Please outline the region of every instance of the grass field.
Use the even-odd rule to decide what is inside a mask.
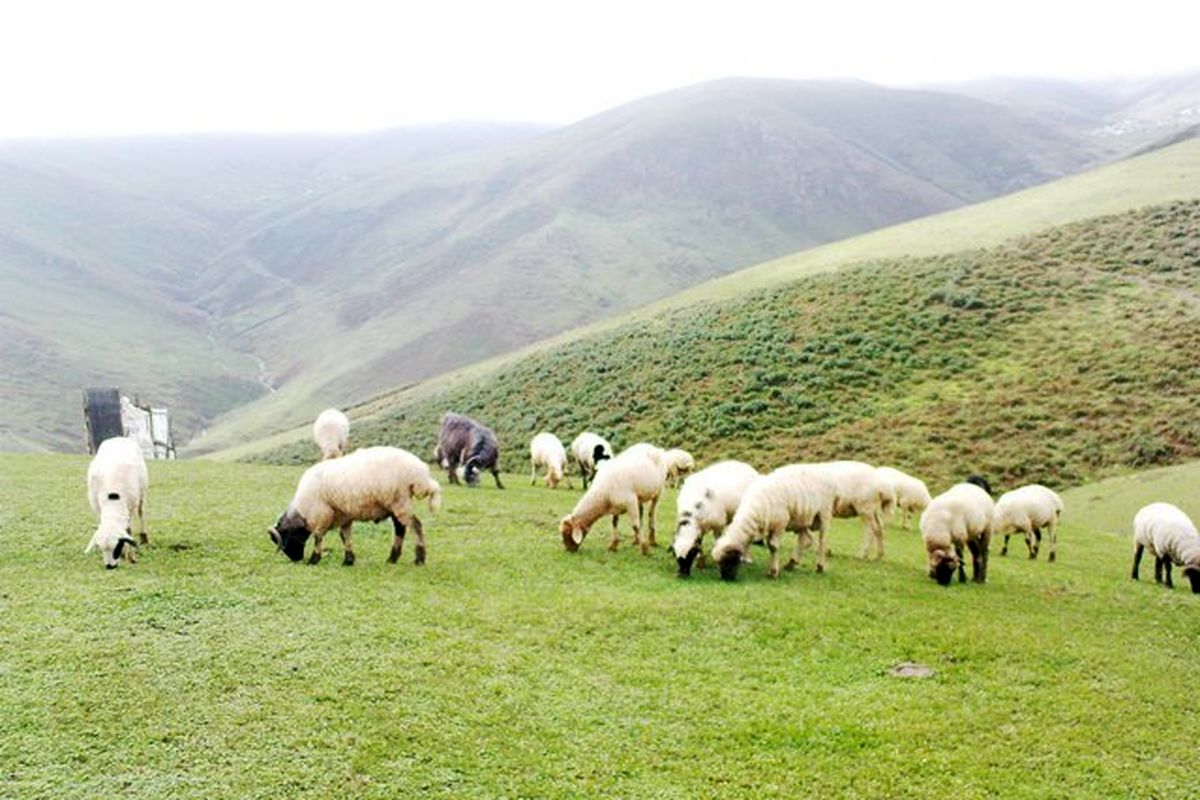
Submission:
[[[1200,597],[1129,581],[1128,519],[1143,501],[1168,498],[1200,518],[1200,463],[1069,491],[1058,564],[994,557],[988,586],[939,587],[925,577],[918,535],[889,530],[887,560],[878,564],[857,561],[858,526],[837,525],[829,573],[819,577],[808,568],[770,583],[755,564],[730,585],[708,572],[682,582],[664,549],[645,559],[628,546],[607,554],[595,530],[577,555],[563,553],[553,526],[579,493],[530,488],[520,475],[507,476],[510,490],[447,488],[444,512],[422,515],[431,546],[426,566],[385,564],[390,535],[383,527],[357,526],[357,566],[340,567],[336,543],[320,566],[293,565],[272,550],[265,531],[292,492],[300,468],[194,462],[153,463],[149,513],[152,543],[137,565],[109,572],[83,550],[94,524],[83,495],[83,457],[0,455],[0,795],[7,798],[432,797],[1154,797],[1181,796],[1194,786],[1195,724],[1200,708],[1192,668],[1200,637],[1195,621]],[[934,668],[931,680],[892,678],[888,668],[910,659]],[[660,529],[671,530],[673,496],[659,515]]]

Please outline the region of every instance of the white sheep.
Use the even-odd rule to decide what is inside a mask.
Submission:
[[[777,578],[780,571],[778,551],[784,531],[793,531],[797,536],[794,552],[786,568],[791,569],[796,566],[808,545],[812,543],[811,531],[818,531],[816,570],[821,573],[826,569],[827,552],[825,538],[833,513],[834,488],[827,476],[807,465],[791,465],[777,469],[752,481],[746,490],[731,522],[714,544],[711,555],[719,566],[721,579],[734,580],[751,541],[765,540],[771,555],[767,576]]]
[[[928,575],[944,586],[949,585],[956,569],[961,583],[966,580],[963,564],[963,546],[970,549],[973,561],[973,581],[980,583],[985,582],[989,547],[993,523],[994,503],[988,492],[973,483],[959,483],[933,499],[920,517],[920,528],[928,559]]]
[[[532,440],[530,446],[531,470],[531,485],[536,484],[536,475],[539,468],[545,469],[545,482],[548,487],[554,488],[564,479],[567,457],[562,442],[554,434],[547,432],[540,432]],[[570,489],[570,482],[568,477],[567,484]]]
[[[818,471],[827,477],[833,487],[834,495],[833,515],[838,518],[860,517],[864,525],[864,538],[860,558],[868,558],[872,539],[875,543],[876,559],[882,559],[884,554],[884,531],[882,518],[884,511],[896,504],[891,484],[880,477],[874,468],[867,464],[855,461],[833,461],[798,465]]]
[[[747,488],[760,475],[755,468],[743,462],[730,460],[716,463],[686,478],[677,498],[676,532],[672,547],[677,559],[678,573],[681,577],[689,576],[693,562],[700,558],[699,566],[703,567],[702,545],[705,533],[712,532],[719,535],[732,519]]]
[[[347,416],[339,410],[334,408],[330,408],[321,412],[315,420],[312,430],[313,439],[320,451],[323,459],[331,459],[345,455],[349,448],[349,434],[350,422]]]
[[[925,483],[919,479],[894,468],[885,466],[876,468],[877,475],[890,485],[895,495],[895,504],[886,513],[898,510],[901,515],[901,527],[905,530],[910,530],[913,515],[922,512],[932,499]]]
[[[1003,534],[1004,540],[1000,555],[1006,556],[1010,537],[1016,531],[1024,536],[1030,559],[1036,559],[1041,545],[1043,528],[1047,528],[1049,541],[1048,560],[1053,563],[1056,559],[1057,526],[1063,509],[1063,502],[1055,492],[1040,484],[1030,484],[1003,494],[995,503],[992,532],[997,537]]]
[[[689,452],[678,448],[673,448],[665,451],[663,455],[663,460],[667,471],[666,475],[668,484],[674,487],[678,487],[681,480],[695,469],[695,460]]]
[[[1185,513],[1175,506],[1164,502],[1154,502],[1137,511],[1133,522],[1135,550],[1131,577],[1137,581],[1139,564],[1144,550],[1148,549],[1155,558],[1155,579],[1158,584],[1164,581],[1168,588],[1173,588],[1171,573],[1172,564],[1181,565],[1183,575],[1189,579],[1193,593],[1200,593],[1200,536],[1195,525]]]
[[[605,439],[594,433],[585,431],[577,436],[572,442],[570,448],[571,457],[579,467],[582,478],[583,488],[587,489],[590,482],[595,475],[598,464],[605,460],[613,458],[613,450],[611,446]]]
[[[339,527],[345,550],[343,563],[348,566],[355,562],[351,536],[352,522],[392,520],[394,531],[393,543],[388,562],[395,563],[400,557],[406,530],[411,527],[416,537],[415,564],[424,564],[426,555],[426,545],[421,522],[412,511],[414,499],[428,498],[429,509],[436,511],[441,505],[441,489],[425,462],[403,449],[391,447],[368,447],[339,458],[323,461],[306,470],[288,507],[269,531],[271,539],[293,562],[303,559],[305,544],[311,534],[315,543],[308,563],[317,564],[323,555],[323,537],[332,527]]]
[[[131,523],[135,512],[139,519],[139,541],[147,545],[148,539],[144,511],[149,479],[147,467],[138,443],[126,437],[113,437],[101,443],[87,470],[87,486],[89,503],[93,511],[99,515],[99,524],[83,553],[99,548],[106,568],[112,569],[118,566],[122,557],[131,562],[137,561],[134,551],[136,546],[132,538]]]
[[[619,545],[618,518],[623,513],[628,513],[633,529],[633,542],[645,556],[655,544],[655,510],[664,487],[662,465],[644,451],[623,452],[606,464],[597,474],[590,487],[580,499],[571,513],[560,521],[559,528],[564,547],[571,552],[577,551],[594,522],[606,515],[612,515],[612,535],[607,549],[614,552]],[[641,536],[644,503],[648,504],[649,518],[648,536]]]

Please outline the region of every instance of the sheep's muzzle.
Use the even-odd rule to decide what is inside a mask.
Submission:
[[[737,576],[741,562],[741,554],[736,552],[731,552],[724,555],[722,559],[718,562],[719,571],[721,579],[725,581],[734,581]]]

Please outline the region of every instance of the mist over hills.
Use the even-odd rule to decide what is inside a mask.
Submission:
[[[0,143],[0,334],[13,345],[0,350],[0,366],[13,385],[0,402],[0,449],[80,448],[78,387],[107,382],[172,406],[183,439],[234,408],[273,431],[331,403],[349,403],[390,387],[428,377],[665,296],[750,264],[902,221],[972,203],[1078,171],[1120,152],[1115,139],[1093,136],[1085,124],[960,93],[882,88],[861,82],[728,79],[644,98],[563,128],[483,123],[435,126],[356,136],[200,136],[145,139]],[[1169,88],[1137,95],[1123,107],[1173,109]],[[1114,110],[1085,94],[1070,106],[1089,120]]]

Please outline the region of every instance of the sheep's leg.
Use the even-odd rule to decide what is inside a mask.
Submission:
[[[495,468],[491,470],[494,477],[496,485],[498,489],[503,489],[505,488],[502,483],[500,477],[500,473],[498,469]]]
[[[970,540],[967,544],[969,550],[972,556],[972,581],[976,583],[983,583],[983,574],[982,557],[980,551],[980,542],[977,540]]]
[[[908,531],[911,529],[911,511],[906,507],[902,507],[900,512],[901,520],[901,526],[903,530]]]
[[[772,579],[777,579],[780,573],[779,554],[780,537],[781,531],[777,529],[770,530],[766,539],[766,543],[770,553],[770,561],[767,576]]]
[[[344,546],[344,553],[343,566],[352,566],[355,562],[355,555],[353,549],[351,534],[352,532],[352,522],[347,522],[341,526],[340,531],[341,538]]]
[[[414,565],[423,565],[426,560],[426,541],[423,532],[423,527],[421,522],[417,516],[413,515],[409,517],[409,524],[416,539],[414,561]]]
[[[961,543],[955,542],[954,547],[958,561],[958,578],[960,583],[965,583],[966,581],[963,546]]]
[[[649,535],[648,539],[650,547],[657,547],[656,536],[656,509],[659,499],[659,495],[650,499],[648,509],[648,529]]]
[[[1026,533],[1026,541],[1029,552],[1029,559],[1036,560],[1040,548],[1041,540],[1041,533],[1040,528],[1032,527],[1032,535]]]
[[[149,544],[144,509],[145,501],[143,497],[138,503],[137,510],[139,521],[139,543],[145,545]]]
[[[1162,584],[1162,569],[1163,559],[1159,556],[1155,554],[1155,580],[1156,584]]]
[[[1173,564],[1169,556],[1162,559],[1163,564],[1164,580],[1166,587],[1170,589],[1174,589],[1171,575],[1171,571]]]
[[[808,530],[800,530],[795,532],[796,538],[792,555],[787,563],[782,567],[786,571],[790,571],[800,564],[803,555],[807,548],[812,542],[811,536]]]
[[[1048,562],[1052,563],[1056,561],[1057,529],[1057,515],[1050,520],[1048,527],[1049,549],[1048,558]]]
[[[870,546],[873,535],[869,524],[865,515],[859,517],[863,523],[863,539],[858,558],[865,559],[869,558]]]
[[[611,552],[617,551],[620,542],[618,526],[619,518],[619,514],[613,514],[612,519],[612,532],[607,549]],[[637,544],[636,537],[636,530],[635,533],[635,544]]]
[[[1135,548],[1131,575],[1131,579],[1135,580],[1139,580],[1139,567],[1144,551],[1144,545],[1138,543]]]
[[[308,561],[309,565],[314,565],[318,564],[322,557],[323,553],[323,542],[324,532],[313,532],[313,550]]]
[[[1004,542],[1000,554],[1002,556],[1006,556],[1007,554],[1011,531],[1007,531],[1004,536]]]
[[[531,464],[531,476],[530,485],[535,487],[536,483],[536,464]]]
[[[447,470],[447,474],[449,483],[454,484],[459,484],[459,480],[457,474],[457,464],[448,461]]]
[[[884,557],[884,527],[880,511],[877,510],[869,515],[868,522],[869,528],[874,537],[876,546],[876,560],[882,560]]]
[[[635,498],[629,506],[628,509],[631,519],[631,524],[634,525],[634,545],[638,547],[643,555],[648,555],[650,551],[650,547],[649,534],[642,536],[644,517],[644,507],[640,499]],[[633,513],[636,506],[636,514]]]
[[[406,532],[406,527],[399,517],[393,513],[391,516],[394,531],[393,544],[388,560],[389,565],[397,562],[401,556]]]
[[[979,582],[986,583],[988,567],[991,533],[990,530],[982,535],[979,540],[980,565],[981,567]]]

